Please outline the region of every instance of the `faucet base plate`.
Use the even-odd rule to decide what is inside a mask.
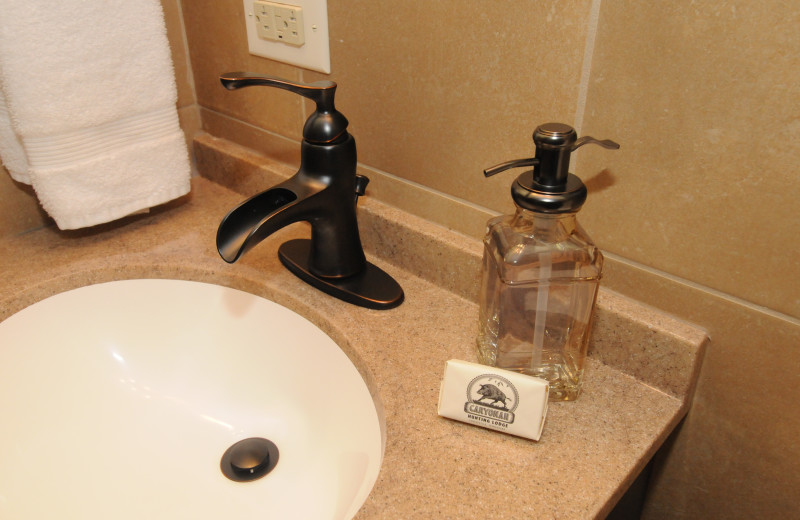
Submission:
[[[328,294],[349,303],[372,309],[391,309],[401,304],[404,298],[403,290],[397,282],[388,274],[377,266],[368,262],[364,271],[358,274],[342,278],[327,278],[314,275],[310,270],[309,265],[311,241],[307,239],[298,239],[288,241],[280,246],[278,253],[280,261],[288,270],[307,283]]]

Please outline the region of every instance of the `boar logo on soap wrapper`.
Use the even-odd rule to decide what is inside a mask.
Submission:
[[[517,407],[519,395],[513,384],[505,378],[494,374],[485,374],[474,378],[467,386],[467,400],[464,409],[469,419],[478,422],[488,422],[498,426],[506,426],[514,422],[514,411]]]

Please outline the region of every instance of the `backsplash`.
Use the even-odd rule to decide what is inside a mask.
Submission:
[[[674,397],[682,399],[693,394],[696,371],[701,366],[707,338],[703,330],[601,287],[598,297],[589,350],[594,358]],[[396,209],[372,198],[359,200],[359,226],[366,253],[373,255],[474,303],[479,301],[482,247],[481,242]],[[200,175],[229,188],[245,197],[257,195],[264,185],[273,185],[285,180],[294,173],[294,168],[276,164],[263,156],[229,141],[208,135],[199,135],[194,141],[194,150]],[[464,325],[473,328],[474,323]]]
[[[507,189],[517,171],[484,180],[481,170],[505,159],[532,155],[531,131],[538,124],[555,120],[575,126],[581,134],[614,139],[623,147],[612,155],[583,148],[573,163],[591,193],[578,219],[608,257],[603,285],[707,328],[711,337],[693,408],[656,475],[645,511],[647,518],[786,516],[799,508],[794,491],[800,483],[796,432],[800,427],[800,376],[793,368],[800,360],[800,278],[791,275],[800,255],[794,236],[800,228],[796,204],[800,194],[796,171],[800,156],[800,41],[795,34],[800,18],[800,5],[776,1],[719,3],[672,2],[659,4],[593,0],[532,2],[512,0],[495,12],[487,4],[449,0],[438,2],[377,2],[366,0],[329,0],[332,79],[338,82],[337,107],[347,116],[358,147],[361,172],[372,179],[367,195],[472,237],[482,236],[484,220],[495,213],[511,211]],[[298,161],[299,132],[310,107],[290,94],[263,88],[231,93],[218,86],[217,74],[230,70],[249,70],[311,82],[327,76],[248,55],[240,0],[163,0],[178,81],[180,116],[189,140],[200,127],[290,165]],[[2,174],[0,184],[0,234],[19,234],[46,223],[31,194]],[[783,392],[772,394],[755,385],[754,373],[782,382]],[[729,482],[740,482],[734,497]]]

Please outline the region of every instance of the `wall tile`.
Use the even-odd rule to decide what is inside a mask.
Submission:
[[[453,0],[434,2],[376,2],[369,0],[329,2],[332,79],[339,83],[337,107],[350,119],[350,131],[357,138],[361,163],[460,198],[495,209],[510,209],[512,205],[508,192],[514,172],[486,181],[481,170],[501,161],[533,155],[531,135],[535,125],[552,120],[574,122],[590,4],[588,0],[563,2],[514,0],[502,4]]]
[[[300,80],[300,72],[297,68],[248,54],[243,7],[241,0],[191,0],[183,3],[184,22],[190,51],[197,99],[201,106],[232,116],[260,128],[299,140],[301,136],[304,107],[301,97],[285,91],[269,88],[251,87],[232,92],[227,90],[220,85],[218,78],[220,74],[233,71],[249,71],[296,80]]]
[[[791,274],[800,261],[800,248],[792,238],[800,228],[796,202],[800,195],[800,182],[796,181],[800,125],[800,40],[797,36],[800,6],[779,1],[710,3],[668,2],[641,4],[606,0],[602,5],[582,132],[618,140],[623,148],[614,152],[584,147],[577,158],[578,170],[591,188],[581,221],[601,247],[625,258],[607,263],[606,286],[707,327],[711,337],[692,410],[671,447],[660,460],[648,496],[645,518],[662,519],[786,517],[797,511],[796,487],[800,456],[795,439],[800,411],[798,352],[800,325],[796,319],[758,308],[756,304],[796,317],[800,316],[800,278]],[[657,269],[662,273],[630,264],[626,258]]]
[[[789,518],[799,505],[795,490],[800,480],[800,446],[796,440],[800,424],[800,359],[796,350],[800,340],[800,322],[759,310],[724,295],[712,293],[611,256],[606,264],[603,285],[707,328],[711,342],[706,352],[692,408],[670,448],[662,453],[648,493],[645,520],[715,518]]]
[[[247,69],[309,82],[328,78],[338,82],[337,106],[348,118],[358,144],[359,160],[363,165],[480,205],[509,212],[513,208],[508,192],[517,171],[486,180],[481,170],[500,161],[532,154],[531,132],[537,124],[552,120],[574,122],[591,0],[531,2],[519,0],[504,3],[500,9],[490,9],[484,4],[455,1],[382,3],[363,0],[328,2],[332,71],[330,77],[248,55],[240,2],[200,0],[184,4],[184,15],[200,105],[208,109],[297,141],[307,113],[314,108],[299,97],[272,89],[253,89],[232,93],[220,89],[215,78],[222,70]],[[466,233],[481,234],[482,224]],[[458,221],[457,213],[445,220]]]
[[[800,278],[791,275],[800,261],[800,244],[791,238],[800,230],[798,163],[800,156],[800,43],[800,5],[777,1],[712,3],[671,2],[660,5],[604,1],[595,50],[584,131],[618,140],[623,147],[614,153],[587,148],[580,151],[580,169],[587,177],[607,167],[613,180],[608,188],[591,194],[583,222],[602,247],[636,261],[793,316],[800,317]]]

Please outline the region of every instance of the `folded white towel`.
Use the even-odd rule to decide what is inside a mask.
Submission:
[[[0,0],[0,87],[5,95],[7,114],[0,107],[0,151],[5,166],[16,180],[32,184],[42,205],[61,229],[72,229],[107,222],[178,197],[189,191],[190,169],[184,137],[179,126],[176,108],[176,87],[161,5],[158,0],[105,0],[99,3],[82,0]],[[3,122],[10,121],[18,141],[15,146]]]
[[[30,184],[30,180],[28,174],[28,164],[24,150],[20,141],[13,129],[9,114],[6,106],[5,99],[2,88],[0,88],[0,158],[13,179],[26,184]]]

